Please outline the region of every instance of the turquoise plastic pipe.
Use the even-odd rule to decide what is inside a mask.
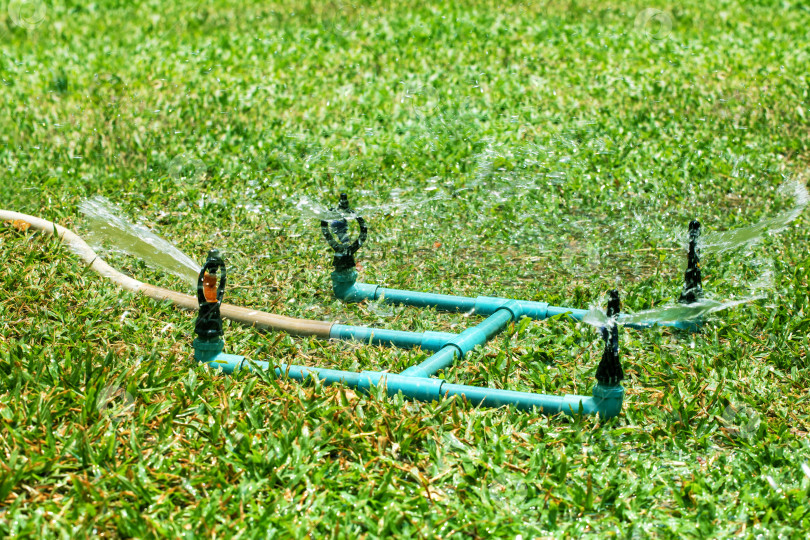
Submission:
[[[455,312],[473,312],[486,316],[492,315],[507,302],[517,302],[523,315],[538,320],[566,313],[576,319],[582,319],[588,310],[552,306],[544,302],[517,300],[505,298],[481,296],[475,298],[386,288],[356,281],[356,270],[332,271],[333,288],[336,297],[347,302],[358,302],[364,300],[381,300],[387,303],[408,305],[418,307],[433,307],[439,310]]]
[[[461,359],[478,345],[483,345],[495,335],[504,329],[510,322],[517,320],[523,315],[518,301],[508,301],[497,309],[494,313],[477,326],[467,329],[446,344],[443,348],[420,364],[410,367],[403,371],[400,375],[412,377],[429,377],[439,371],[452,365],[457,358]]]
[[[565,313],[574,320],[581,320],[589,310],[555,306],[542,302],[483,296],[468,297],[392,289],[356,281],[357,274],[355,269],[332,272],[333,291],[336,297],[344,301],[353,302],[382,300],[387,303],[408,305],[418,307],[432,307],[442,311],[461,312],[473,312],[486,316],[491,315],[508,302],[516,302],[523,315],[535,320],[541,320]],[[627,323],[629,328],[646,329],[658,325],[678,328],[684,330],[694,331],[701,324],[692,320]],[[620,324],[622,320],[621,314],[619,320]]]
[[[433,351],[438,351],[457,336],[457,334],[441,332],[413,332],[334,324],[330,331],[330,339],[351,340],[380,345],[386,345],[404,348],[413,348],[418,347],[424,350]]]
[[[274,368],[270,363],[261,361],[250,362],[241,356],[221,353],[223,343],[206,343],[195,339],[195,356],[198,361],[229,374],[243,369],[252,370],[256,368],[268,371],[272,369],[277,377],[287,376],[300,381],[316,377],[326,384],[342,384],[368,394],[378,387],[383,387],[389,396],[394,396],[401,392],[406,398],[429,402],[438,401],[446,397],[457,396],[462,397],[475,406],[498,407],[509,405],[528,411],[536,410],[544,414],[554,415],[561,413],[571,416],[580,414],[599,415],[604,418],[611,418],[621,413],[624,391],[621,385],[606,387],[596,384],[592,396],[571,395],[557,396],[452,384],[440,379],[416,377],[372,371],[354,372],[296,365],[281,365]]]

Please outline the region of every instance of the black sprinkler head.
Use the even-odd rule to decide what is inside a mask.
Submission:
[[[697,243],[701,233],[701,225],[699,221],[695,219],[689,223],[689,248],[687,263],[687,268],[684,275],[684,285],[683,290],[679,298],[679,303],[686,304],[690,304],[700,300],[703,296],[702,281],[702,276],[700,264],[700,250]]]
[[[348,215],[354,218],[360,229],[359,237],[352,242],[349,237],[349,225],[347,219],[343,217],[331,221],[321,220],[321,230],[324,237],[335,253],[333,263],[335,271],[350,270],[356,266],[354,255],[366,241],[368,232],[364,219],[358,215],[350,208],[347,195],[342,193],[337,207],[331,210],[339,213],[343,216]]]
[[[619,328],[616,320],[620,311],[620,298],[617,290],[611,290],[607,306],[608,324],[600,329],[605,345],[602,357],[596,371],[596,378],[598,383],[603,386],[617,386],[624,379],[624,375],[619,356]]]

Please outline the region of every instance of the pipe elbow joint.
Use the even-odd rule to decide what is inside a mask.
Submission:
[[[339,299],[346,301],[358,301],[354,299],[355,293],[355,287],[357,276],[356,270],[352,269],[346,270],[334,270],[331,274],[334,295]]]
[[[196,337],[193,342],[194,354],[195,360],[200,363],[208,363],[214,360],[214,358],[221,354],[224,348],[224,342],[221,338],[213,340],[204,340]]]
[[[331,273],[334,294],[336,298],[346,302],[360,302],[364,300],[375,300],[379,286],[361,283],[357,283],[357,272],[354,268],[346,270],[336,270]]]
[[[423,333],[422,343],[421,347],[425,350],[439,351],[440,350],[449,344],[457,337],[455,334],[440,332],[427,331]]]
[[[223,353],[224,343],[222,339],[207,341],[196,338],[193,343],[195,360],[199,363],[208,365],[210,368],[219,370],[227,374],[231,374],[243,368],[245,359],[244,356]]]
[[[598,384],[594,387],[593,394],[594,413],[605,419],[613,418],[619,415],[623,406],[624,388],[619,384],[613,386],[609,386]]]
[[[525,308],[531,308],[524,301],[512,300],[497,297],[479,296],[475,300],[475,311],[480,314],[485,315],[490,315],[501,309],[505,309],[511,313],[514,322],[518,321],[524,314],[529,314]],[[531,317],[537,315],[532,309],[528,309]],[[543,318],[544,318],[545,314],[543,311]]]
[[[428,378],[432,375],[423,368],[419,366],[413,366],[405,370],[400,375],[411,377]]]

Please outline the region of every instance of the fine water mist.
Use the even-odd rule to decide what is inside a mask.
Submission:
[[[681,304],[674,301],[658,307],[634,313],[622,313],[618,320],[619,325],[638,325],[684,321],[695,321],[713,313],[765,298],[768,290],[773,288],[773,276],[769,264],[761,265],[766,268],[752,280],[738,283],[738,287],[744,289],[744,294],[731,298],[716,298],[710,288],[704,291],[705,296],[696,302],[689,304]],[[810,200],[806,186],[797,180],[783,184],[780,188],[780,192],[790,194],[793,198],[793,205],[785,211],[751,225],[726,231],[708,232],[700,237],[698,244],[702,256],[724,254],[741,259],[750,256],[750,249],[767,235],[777,233],[782,230],[802,213]],[[609,322],[604,310],[599,304],[593,304],[582,321],[596,327],[603,327]]]
[[[87,241],[96,249],[103,247],[115,252],[123,253],[140,258],[150,267],[170,273],[191,284],[196,286],[200,265],[169,242],[158,236],[145,226],[130,222],[125,216],[122,210],[104,197],[98,196],[81,202],[79,207],[86,219],[85,224],[88,230]]]

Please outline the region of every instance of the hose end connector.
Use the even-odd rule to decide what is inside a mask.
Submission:
[[[340,218],[329,221],[322,219],[320,223],[322,234],[329,245],[335,252],[333,260],[334,269],[339,272],[355,268],[356,264],[354,255],[367,239],[368,231],[364,219],[358,215],[350,208],[347,194],[341,193],[339,202],[337,207],[330,210],[338,214]],[[359,238],[351,242],[349,236],[349,224],[347,218],[354,218],[360,229]]]
[[[600,386],[607,387],[617,386],[624,379],[624,375],[619,354],[619,331],[617,320],[621,306],[620,299],[618,291],[614,289],[609,292],[609,298],[607,306],[608,323],[600,329],[605,345],[602,357],[596,371],[596,379]]]

